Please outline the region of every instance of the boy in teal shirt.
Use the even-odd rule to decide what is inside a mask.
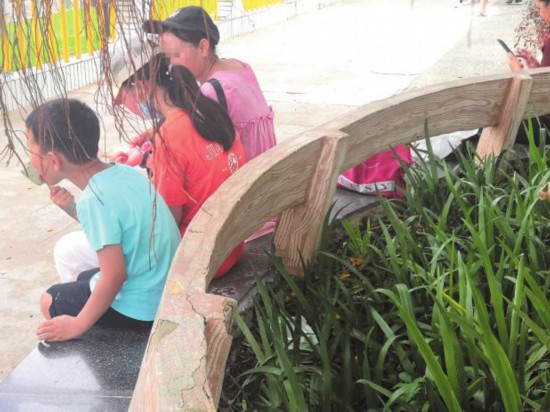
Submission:
[[[86,332],[95,324],[115,327],[134,328],[150,325],[155,317],[171,261],[180,240],[177,226],[167,206],[145,177],[125,165],[103,163],[97,156],[100,131],[98,117],[87,105],[75,99],[59,99],[48,102],[33,110],[26,120],[26,132],[31,165],[49,187],[52,201],[80,222],[90,244],[97,251],[99,268],[81,273],[76,281],[52,286],[41,297],[41,310],[47,320],[38,327],[37,334],[40,340],[60,341],[74,338]],[[75,209],[72,195],[64,189],[56,186],[63,178],[68,180],[84,191]]]

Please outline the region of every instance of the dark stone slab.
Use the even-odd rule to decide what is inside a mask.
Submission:
[[[265,252],[271,252],[273,249],[273,234],[269,234],[247,243],[243,255],[237,264],[224,276],[212,281],[207,291],[208,293],[215,294],[232,298],[238,302],[237,311],[241,312],[250,306],[256,290],[255,285],[255,276],[261,277],[266,282],[272,282],[276,276],[275,272],[271,268],[270,261]]]
[[[6,394],[0,393],[0,409],[4,412],[112,412],[127,411],[129,407],[131,399],[131,395],[122,397],[109,397],[78,395],[56,394],[57,395],[45,394],[38,395],[32,394]]]
[[[345,189],[337,188],[334,199],[334,205],[331,211],[331,219],[342,219],[354,214],[361,214],[377,205],[378,203],[378,196],[362,194]]]
[[[0,411],[126,411],[129,405],[147,342],[150,330],[132,331],[116,330],[96,327],[80,338],[71,341],[46,344],[40,343],[6,379],[0,386]]]

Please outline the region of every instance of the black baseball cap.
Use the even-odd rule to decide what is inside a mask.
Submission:
[[[172,32],[176,35],[184,40],[192,39],[196,39],[198,33],[200,39],[207,38],[214,47],[219,41],[219,30],[207,12],[202,7],[194,6],[188,6],[177,11],[165,20],[148,20],[143,23],[143,30],[147,33],[154,33],[159,34],[168,31]],[[186,34],[190,35],[186,38]]]

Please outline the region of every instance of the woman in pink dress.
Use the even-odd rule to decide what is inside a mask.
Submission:
[[[149,20],[144,23],[144,31],[159,34],[159,44],[161,51],[169,58],[172,65],[181,65],[188,68],[200,84],[203,94],[217,101],[225,107],[241,138],[247,160],[251,160],[276,144],[273,118],[274,114],[273,109],[267,104],[252,68],[247,64],[235,59],[220,59],[216,53],[216,46],[219,41],[219,30],[205,10],[196,6],[189,6],[181,9],[175,14],[163,21]]]

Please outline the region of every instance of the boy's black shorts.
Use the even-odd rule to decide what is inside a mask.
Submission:
[[[90,279],[100,270],[97,268],[80,273],[76,281],[54,285],[46,291],[52,296],[52,303],[49,309],[50,316],[53,317],[64,315],[77,316],[85,305],[91,295],[89,283]],[[141,321],[126,316],[109,307],[102,317],[96,323],[96,325],[113,328],[134,329],[146,328],[151,327],[153,321]]]

